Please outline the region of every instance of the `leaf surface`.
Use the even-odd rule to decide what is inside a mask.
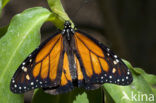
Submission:
[[[39,7],[35,7],[35,8],[28,9],[21,13],[13,17],[6,33],[0,40],[0,103],[10,103],[11,100],[11,103],[21,103],[25,100],[23,100],[23,95],[15,94],[13,94],[10,90],[10,81],[15,71],[24,59],[39,45],[40,41],[40,28],[43,23],[47,20],[50,14],[50,13],[47,9]]]

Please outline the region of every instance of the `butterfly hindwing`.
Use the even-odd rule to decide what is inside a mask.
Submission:
[[[58,94],[67,92],[72,90],[74,87],[72,83],[72,77],[70,72],[69,61],[68,56],[66,52],[64,52],[63,61],[62,73],[61,78],[60,84],[56,87],[53,87],[49,88],[51,87],[44,88],[45,92],[51,94],[55,95]]]
[[[120,58],[116,55],[108,48],[93,38],[86,34],[81,32],[82,31],[76,31],[74,35],[75,40],[75,44],[76,48],[75,53],[78,61],[80,65],[80,69],[83,75],[83,79],[78,79],[80,83],[80,87],[83,87],[87,89],[95,89],[99,87],[101,85],[99,84],[108,83],[112,83],[122,85],[127,85],[131,83],[132,81],[132,77],[130,72],[126,65],[124,64]]]

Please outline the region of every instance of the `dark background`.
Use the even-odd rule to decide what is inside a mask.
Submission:
[[[122,58],[127,60],[135,67],[140,67],[144,69],[148,73],[156,74],[156,34],[156,0],[101,0],[62,0],[63,5],[66,11],[73,22],[82,30],[86,32],[102,42],[113,50],[117,54]],[[49,8],[46,0],[11,0],[3,10],[1,19],[0,20],[0,26],[8,25],[12,17],[17,14],[28,8],[37,6],[41,6]],[[42,39],[47,38],[54,33],[58,29],[50,23],[45,23],[41,30],[42,35]]]

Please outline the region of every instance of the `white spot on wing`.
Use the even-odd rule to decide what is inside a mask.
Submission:
[[[25,72],[27,72],[27,68],[25,66],[23,70]]]
[[[32,59],[30,59],[29,62],[32,62]]]
[[[32,83],[31,81],[31,85],[34,85],[33,81]]]
[[[116,71],[116,69],[114,67],[112,70],[113,75]]]
[[[107,51],[110,51],[109,47],[108,49],[107,47]]]
[[[24,68],[24,66],[22,66],[22,71]]]
[[[118,63],[115,61],[112,62],[116,65]]]
[[[107,56],[110,56],[109,52],[108,54],[107,52]]]
[[[12,80],[12,83],[15,83],[15,80]]]
[[[116,62],[119,63],[119,60],[117,59],[116,58]]]
[[[130,73],[131,72],[127,72],[128,76]]]
[[[105,78],[103,77],[102,75],[101,79]]]
[[[114,55],[114,58],[117,58],[117,55]]]
[[[128,76],[126,76],[126,79],[128,79]]]
[[[25,85],[24,88],[25,89],[26,89]]]
[[[16,88],[17,86],[15,83],[14,87]]]
[[[30,77],[27,73],[26,78],[28,80],[30,80]]]
[[[112,77],[110,74],[109,78],[111,79]]]

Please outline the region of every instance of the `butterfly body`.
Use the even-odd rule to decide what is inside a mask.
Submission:
[[[74,30],[69,26],[71,25],[68,21],[65,25],[65,27],[62,33],[63,37],[64,52],[65,51],[67,53],[69,62],[69,67],[72,80],[73,81],[77,79],[77,73],[76,75],[77,70],[76,72],[76,66],[74,58],[75,44],[74,39],[73,35],[74,37]]]
[[[114,54],[111,50],[90,36],[78,30],[74,30],[71,26],[70,22],[66,21],[64,25],[64,29],[58,32],[44,42],[33,52],[29,55],[19,67],[12,78],[10,88],[12,92],[17,93],[23,93],[30,90],[37,88],[43,88],[46,92],[54,95],[70,91],[75,87],[88,89],[89,90],[93,90],[98,88],[104,83],[112,83],[120,85],[129,85],[133,79],[131,73],[127,67],[118,56]]]

